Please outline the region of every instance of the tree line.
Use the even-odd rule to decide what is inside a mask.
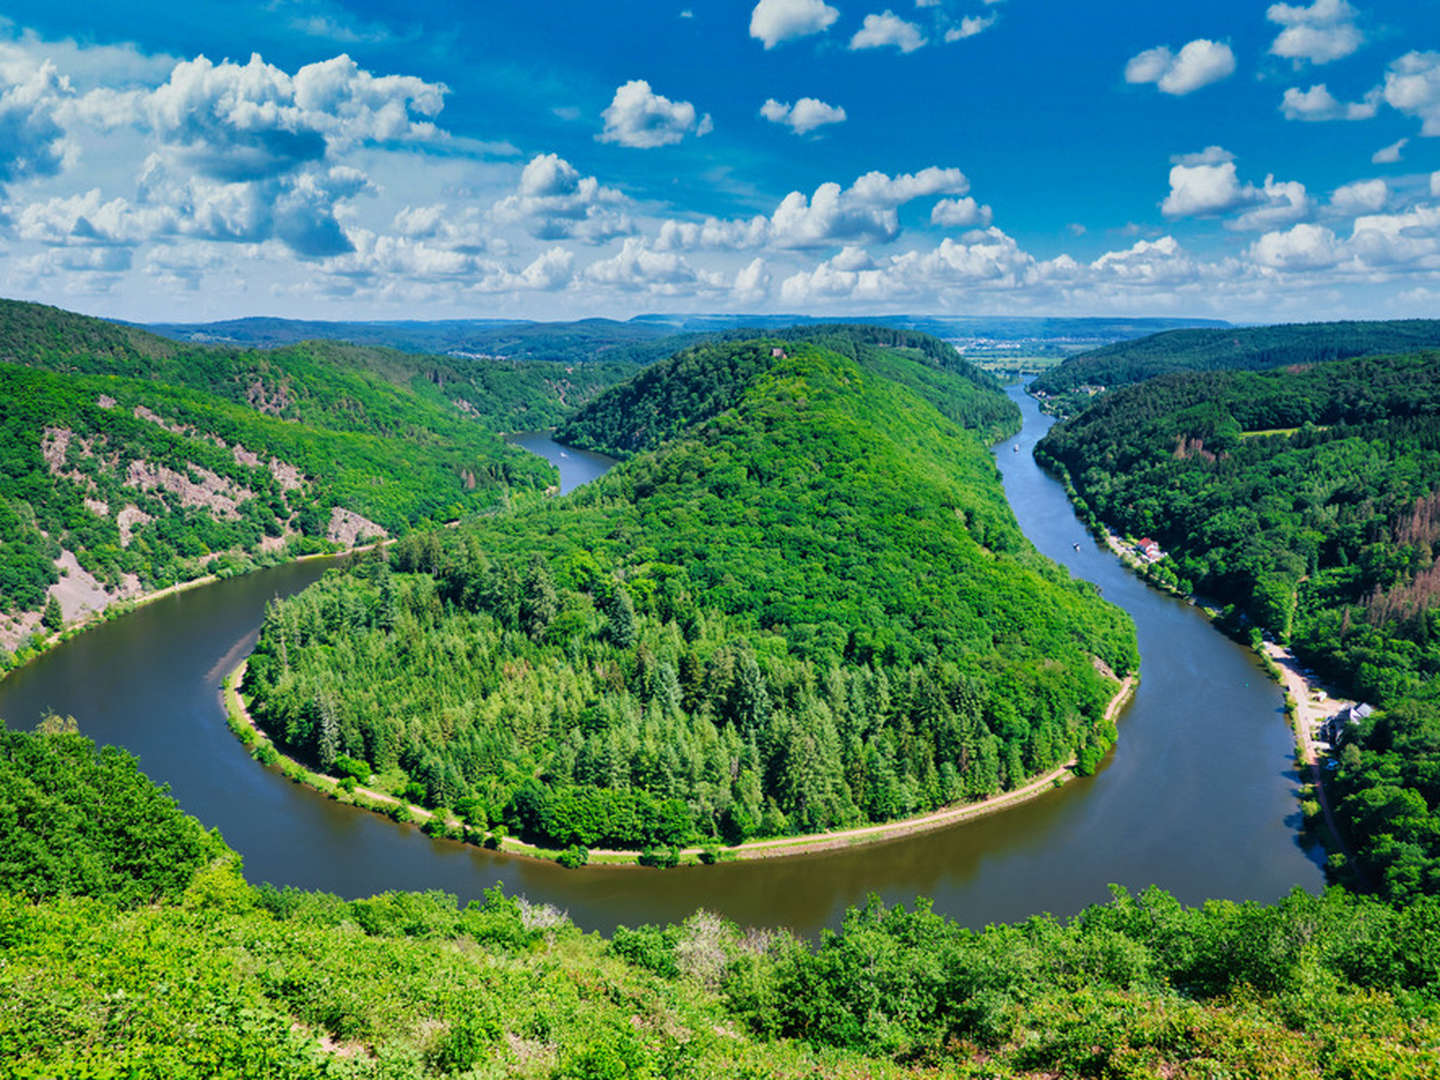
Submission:
[[[1226,622],[1243,635],[1271,633],[1351,695],[1382,707],[1342,748],[1335,782],[1338,817],[1360,865],[1354,869],[1387,894],[1403,897],[1440,892],[1440,614],[1434,557],[1440,533],[1435,504],[1440,485],[1440,353],[1348,360],[1274,372],[1166,376],[1107,394],[1080,416],[1056,426],[1036,450],[1042,460],[1063,468],[1087,513],[1124,533],[1153,536],[1171,555],[1159,569],[1185,591],[1195,589],[1227,606]]]

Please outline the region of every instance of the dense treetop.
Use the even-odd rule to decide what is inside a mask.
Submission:
[[[117,747],[99,747],[74,732],[42,735],[0,730],[0,890],[34,900],[67,896],[101,897],[121,908],[179,898],[196,873],[217,858],[234,858],[218,836],[181,811],[165,789],[157,788],[138,768],[135,758]]]
[[[1406,356],[1354,359],[1268,372],[1166,376],[1107,394],[1084,413],[1055,427],[1036,451],[1043,459],[1063,466],[1088,512],[1123,532],[1154,537],[1171,554],[1166,566],[1181,583],[1232,606],[1230,621],[1272,633],[1352,694],[1384,708],[1339,756],[1339,812],[1364,873],[1379,888],[1400,896],[1440,892],[1440,586],[1434,558],[1440,539],[1440,352]]]
[[[1397,320],[1393,321],[1359,321],[1216,329],[1179,329],[1109,345],[1077,355],[1038,377],[1031,388],[1044,395],[1063,398],[1085,385],[1111,388],[1127,385],[1172,372],[1223,370],[1258,370],[1440,346],[1440,320]]]
[[[745,336],[743,330],[720,336],[721,340],[688,348],[605,393],[566,421],[557,431],[559,441],[623,457],[655,446],[733,406],[753,378],[782,360],[790,343],[810,342],[850,358],[867,370],[911,388],[950,419],[995,438],[1018,426],[1019,411],[1000,391],[1000,383],[961,358],[954,348],[927,334],[878,326],[822,325],[784,329],[738,347],[729,338]]]
[[[1417,1080],[1433,1075],[1440,1043],[1440,899],[1430,897],[1401,908],[1334,890],[1320,897],[1297,892],[1273,905],[1217,901],[1189,909],[1155,888],[1090,907],[1066,923],[1044,915],[975,932],[933,912],[927,902],[891,907],[873,899],[812,943],[781,932],[745,931],[702,911],[678,925],[618,928],[609,940],[581,933],[557,910],[491,889],[463,907],[445,893],[386,893],[361,900],[245,882],[219,842],[182,814],[119,753],[70,736],[6,736],[0,749],[0,816],[0,1057],[13,1075],[66,1079],[112,1074],[142,1077],[417,1078],[510,1075],[560,1078],[765,1076],[904,1077],[1372,1077]]]
[[[321,341],[268,351],[178,343],[138,329],[35,304],[0,301],[0,516],[0,616],[39,612],[59,575],[55,559],[68,550],[104,589],[132,594],[218,569],[222,572],[323,547],[327,537],[343,541],[490,510],[514,491],[542,490],[554,481],[552,466],[504,442],[496,432],[546,426],[634,368],[627,363],[593,363],[580,368],[457,357],[429,357]],[[0,670],[10,661],[5,647],[25,652],[32,615],[0,630]]]
[[[142,330],[37,304],[0,299],[0,360],[60,372],[123,375],[199,390],[285,418],[337,430],[409,438],[436,430],[449,431],[472,419],[491,432],[538,429],[549,425],[602,389],[634,372],[633,363],[623,360],[582,366],[474,356],[429,356],[334,341],[298,342],[275,350],[178,342]]]
[[[817,344],[794,341],[776,358],[769,343],[741,343],[683,355],[655,391],[662,401],[701,400],[712,415],[566,499],[399,544],[390,566],[367,562],[275,607],[249,667],[259,717],[284,747],[327,768],[338,753],[366,762],[400,788],[413,784],[431,804],[458,805],[551,842],[618,847],[818,830],[905,815],[1015,786],[1076,756],[1090,770],[1115,737],[1102,712],[1116,687],[1093,660],[1123,675],[1137,664],[1133,632],[1124,616],[1035,552],[1018,530],[985,443],[908,388]],[[937,378],[1005,401],[1000,392],[922,365]]]

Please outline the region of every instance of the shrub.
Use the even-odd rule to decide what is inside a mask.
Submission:
[[[672,868],[680,864],[680,849],[674,845],[670,847],[647,847],[638,858],[639,865],[656,868]]]
[[[561,852],[556,859],[557,863],[567,869],[574,869],[582,867],[588,863],[589,851],[585,846],[575,844]]]
[[[333,772],[343,779],[348,778],[352,780],[351,790],[353,790],[353,782],[365,783],[369,780],[372,770],[365,762],[342,754],[336,757],[333,764]]]

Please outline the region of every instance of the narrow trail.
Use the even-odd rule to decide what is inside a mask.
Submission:
[[[1335,844],[1350,863],[1351,854],[1336,823],[1324,781],[1324,771],[1315,742],[1315,726],[1329,714],[1354,703],[1327,696],[1324,709],[1313,699],[1318,688],[1303,675],[1299,662],[1290,650],[1273,641],[1266,641],[1263,650],[1281,673],[1282,683],[1295,704],[1295,731],[1302,758],[1310,767],[1313,783],[1326,823]]]

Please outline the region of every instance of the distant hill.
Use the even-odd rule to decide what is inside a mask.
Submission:
[[[250,318],[199,324],[155,324],[148,329],[177,341],[269,348],[310,340],[335,340],[430,354],[523,361],[551,361],[570,364],[603,361],[644,364],[670,356],[684,347],[742,330],[750,337],[756,332],[829,323],[834,319],[791,314],[644,314],[626,321],[594,318],[568,322],[533,322],[499,319],[416,321],[326,321]],[[890,315],[848,320],[856,323],[922,332],[963,343],[969,352],[1066,353],[1181,327],[1223,327],[1228,324],[1214,320],[1147,318],[1052,318],[1046,317]]]
[[[600,361],[643,365],[665,357],[689,342],[667,325],[597,319],[549,323],[496,319],[381,322],[292,320],[273,318],[248,318],[203,324],[156,324],[148,329],[177,341],[272,348],[313,340],[327,340],[467,359],[579,364]]]
[[[1399,320],[1395,321],[1356,321],[1217,329],[1176,329],[1135,340],[1115,343],[1074,356],[1035,380],[1031,390],[1053,397],[1074,394],[1081,386],[1110,388],[1135,383],[1162,374],[1185,371],[1256,370],[1440,346],[1440,320]]]

